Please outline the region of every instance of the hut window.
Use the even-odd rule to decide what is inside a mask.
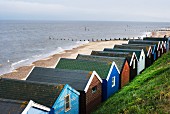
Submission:
[[[116,76],[112,77],[112,87],[116,86],[115,85],[115,77]]]
[[[65,112],[69,111],[71,109],[70,102],[70,95],[67,95],[65,98]]]
[[[133,61],[133,69],[135,69],[135,58]]]
[[[96,93],[97,89],[97,86],[96,86],[92,88],[92,93]]]

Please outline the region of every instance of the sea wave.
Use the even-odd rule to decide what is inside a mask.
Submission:
[[[43,56],[42,55],[41,53],[40,55],[35,55],[31,57],[35,58]]]
[[[11,64],[11,67],[15,67],[14,68],[20,64],[25,63],[23,62],[29,61],[29,59],[26,59],[22,60],[15,62]]]

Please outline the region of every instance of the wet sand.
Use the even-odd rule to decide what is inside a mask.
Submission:
[[[114,40],[116,41],[104,41],[96,42],[92,42],[85,44],[82,45],[76,48],[74,48],[70,50],[66,50],[58,54],[55,54],[47,58],[41,59],[43,60],[39,60],[35,62],[34,62],[28,66],[25,66],[18,68],[15,70],[13,72],[2,75],[3,79],[4,78],[19,79],[20,80],[25,78],[29,73],[34,66],[41,67],[51,68],[55,68],[56,65],[60,57],[61,58],[71,58],[75,59],[76,58],[78,54],[85,54],[90,55],[91,51],[93,50],[100,51],[104,49],[105,48],[113,48],[115,44],[119,44],[128,43],[128,41]]]

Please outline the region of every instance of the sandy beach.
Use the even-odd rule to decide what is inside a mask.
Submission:
[[[99,51],[104,49],[105,48],[114,48],[112,47],[116,44],[120,44],[120,45],[124,43],[128,43],[128,41],[114,40],[116,41],[104,41],[94,42],[90,42],[86,44],[84,44],[76,48],[74,48],[70,50],[66,50],[58,54],[55,54],[47,58],[40,60],[34,62],[28,66],[26,66],[20,67],[16,69],[10,73],[8,73],[1,76],[4,78],[18,79],[20,80],[25,78],[29,73],[34,66],[39,67],[54,68],[57,63],[60,57],[61,58],[71,58],[75,59],[76,58],[78,54],[85,54],[89,55],[93,49],[94,50]],[[165,35],[170,36],[170,31],[159,31],[155,32],[152,32],[151,36],[154,37],[163,37]]]
[[[20,67],[16,69],[10,73],[8,73],[1,76],[4,78],[18,79],[20,80],[25,78],[34,66],[40,67],[53,68],[54,68],[57,63],[60,57],[61,58],[71,58],[75,59],[76,58],[78,54],[85,54],[89,55],[90,54],[92,50],[100,51],[104,49],[105,48],[114,48],[112,47],[116,44],[120,44],[120,45],[124,43],[128,43],[128,41],[114,40],[116,41],[104,41],[94,42],[90,42],[86,44],[84,44],[76,48],[74,48],[70,50],[66,50],[58,54],[55,54],[47,58],[45,58],[41,60],[36,61],[31,64],[28,66],[26,66]]]

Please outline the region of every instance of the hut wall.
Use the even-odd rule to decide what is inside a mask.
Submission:
[[[120,75],[116,67],[114,66],[112,70],[111,68],[112,71],[110,75],[110,78],[108,79],[107,86],[107,98],[108,98],[112,95],[119,90],[119,84],[120,86],[119,81],[120,83],[119,79],[120,81],[120,76],[119,78]],[[113,79],[115,79],[114,83],[114,87],[113,84]]]
[[[120,83],[121,85],[120,86],[121,88],[125,85],[129,83],[130,77],[130,68],[128,62],[126,61],[120,75],[121,75]]]
[[[133,68],[133,63],[132,61],[132,65],[130,67],[130,80],[133,80],[137,74],[137,65],[138,67],[137,63],[138,63],[137,59],[134,58],[133,57],[133,61],[135,59],[135,68]]]
[[[138,62],[138,65],[137,74],[140,74],[145,68],[145,56],[144,52],[141,52],[140,58]]]
[[[95,106],[97,106],[101,103],[102,99],[102,84],[96,76],[95,76],[92,81],[86,94],[86,114],[88,114],[93,110],[97,107]],[[94,91],[94,88],[96,88],[96,91]]]
[[[86,95],[84,91],[82,91],[80,92],[79,103],[79,113],[81,114],[85,114],[86,112]]]
[[[79,112],[79,96],[76,91],[72,88],[70,86],[66,85],[61,92],[59,97],[57,99],[52,108],[54,109],[54,113],[61,114],[65,113],[66,114],[71,114],[69,113],[78,114]],[[68,94],[70,97],[70,108],[71,106],[70,110],[66,111],[65,108],[65,98]]]

